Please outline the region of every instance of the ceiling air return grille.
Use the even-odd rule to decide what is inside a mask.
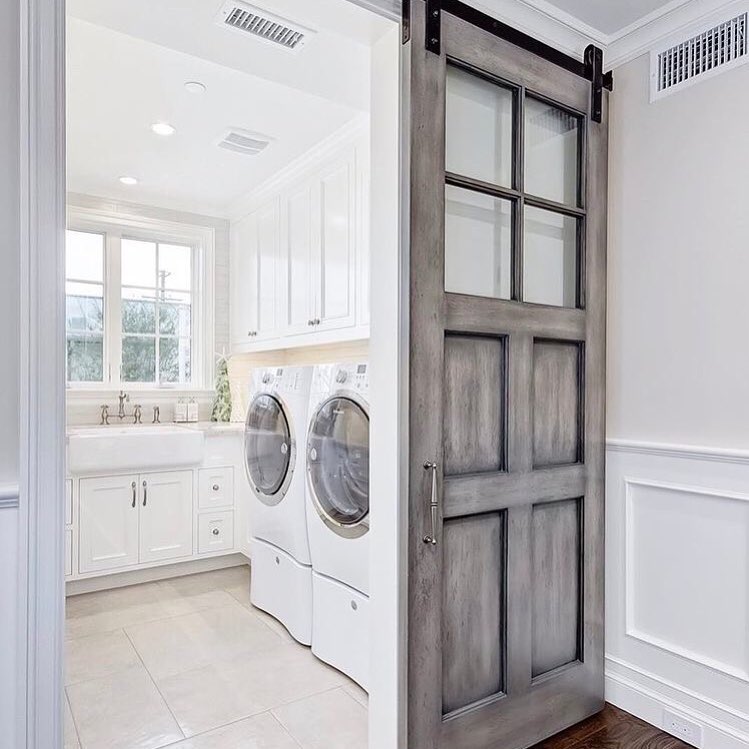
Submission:
[[[270,143],[270,139],[261,135],[237,129],[232,129],[227,132],[217,144],[221,148],[247,155],[256,155],[264,151]]]
[[[226,2],[221,9],[217,21],[221,25],[248,34],[264,41],[291,51],[297,51],[303,47],[313,31],[278,16],[263,9],[240,2]]]
[[[747,61],[749,49],[747,38],[748,13],[744,12],[724,22],[719,23],[685,40],[668,46],[651,54],[651,100],[657,99],[743,63]]]

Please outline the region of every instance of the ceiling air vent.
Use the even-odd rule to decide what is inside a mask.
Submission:
[[[217,23],[241,32],[252,35],[259,39],[291,51],[297,51],[303,47],[308,39],[314,32],[309,29],[280,17],[263,9],[241,2],[226,2],[219,12]]]
[[[667,47],[651,52],[651,101],[662,97],[743,63],[748,60],[749,47],[747,43],[748,12],[744,12],[726,21],[716,24],[677,43],[671,42]]]
[[[221,148],[247,155],[256,155],[264,151],[270,143],[270,139],[259,134],[237,129],[232,129],[227,132],[217,144]]]

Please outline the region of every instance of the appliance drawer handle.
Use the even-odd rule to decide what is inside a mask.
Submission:
[[[438,514],[437,485],[437,471],[438,467],[436,462],[426,461],[424,464],[424,469],[431,472],[431,489],[429,506],[430,510],[431,524],[431,534],[425,535],[423,538],[424,543],[435,545],[438,543],[436,535],[437,534]]]

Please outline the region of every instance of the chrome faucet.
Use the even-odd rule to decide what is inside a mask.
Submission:
[[[129,394],[125,393],[124,391],[120,391],[118,398],[119,404],[118,411],[117,415],[121,422],[127,415],[124,406],[125,402],[129,402]]]

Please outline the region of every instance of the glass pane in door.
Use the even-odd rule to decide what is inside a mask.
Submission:
[[[569,205],[578,205],[579,199],[578,181],[579,177],[579,134],[580,122],[577,116],[547,103],[527,96],[524,109],[525,183],[524,189],[526,193]]]
[[[449,292],[505,299],[510,299],[511,292],[512,207],[510,201],[482,193],[447,185],[445,197],[446,212],[445,221],[445,290]]]
[[[446,90],[446,171],[508,188],[512,185],[513,117],[514,95],[512,91],[458,68],[448,67]]]
[[[578,243],[577,218],[530,206],[526,206],[524,216],[523,300],[527,302],[566,307],[575,307],[577,303],[577,267]]]

